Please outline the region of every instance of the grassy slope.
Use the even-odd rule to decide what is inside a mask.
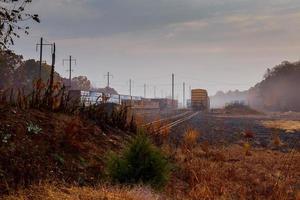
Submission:
[[[91,122],[61,114],[51,114],[35,110],[25,112],[20,110],[1,107],[0,124],[1,135],[11,132],[12,136],[6,143],[1,142],[0,153],[1,191],[10,190],[13,194],[5,198],[18,200],[41,199],[57,200],[62,199],[126,199],[167,199],[165,195],[171,199],[294,199],[299,198],[300,181],[300,152],[284,153],[262,149],[247,149],[247,157],[244,147],[236,146],[225,148],[211,147],[204,143],[199,146],[192,142],[197,139],[196,133],[189,134],[190,139],[185,141],[189,144],[176,148],[172,148],[168,145],[162,147],[174,164],[174,170],[170,181],[166,188],[158,194],[153,192],[146,187],[131,188],[114,186],[105,186],[101,185],[103,169],[103,158],[107,149],[117,149],[124,143],[123,137],[114,130],[110,133],[105,133]],[[31,134],[25,129],[30,121],[43,129],[39,134]],[[16,183],[20,185],[33,185],[27,189],[22,189],[15,192]],[[43,182],[47,179],[50,183],[38,184],[39,179]],[[58,181],[59,184],[51,182],[51,180]],[[88,187],[80,187],[84,183]]]
[[[85,185],[94,184],[103,178],[104,156],[108,150],[119,148],[126,134],[114,129],[105,132],[95,125],[92,121],[84,120],[78,117],[55,113],[44,112],[34,109],[23,111],[17,108],[1,107],[0,110],[0,155],[0,189],[1,193],[6,192],[19,186],[32,184],[41,180],[59,180],[70,183],[74,182]],[[42,130],[36,134],[27,130],[30,123],[38,127]]]

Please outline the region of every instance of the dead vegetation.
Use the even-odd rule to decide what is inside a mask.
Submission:
[[[224,109],[224,113],[226,114],[237,115],[262,115],[262,113],[258,111],[253,109],[247,105],[246,105],[242,103],[236,102],[232,102],[234,103],[227,104]]]
[[[133,188],[103,185],[99,186],[91,187],[84,187],[72,186],[68,187],[64,185],[45,184],[36,185],[38,186],[32,186],[31,188],[18,191],[16,194],[9,196],[4,197],[4,200],[39,200],[43,199],[48,200],[159,200],[166,199],[152,191],[150,188],[142,187],[137,186]]]
[[[296,199],[299,195],[300,181],[300,153],[295,150],[285,153],[252,147],[251,140],[256,134],[250,130],[246,130],[241,134],[244,138],[243,144],[224,147],[216,145],[212,146],[206,140],[199,143],[199,139],[205,132],[201,132],[188,128],[181,142],[173,143],[168,140],[171,132],[170,128],[160,129],[162,124],[158,123],[149,130],[161,130],[151,132],[150,136],[168,156],[168,160],[173,163],[173,169],[166,187],[161,192],[156,193],[144,186],[136,187],[120,186],[98,186],[105,178],[105,164],[104,159],[107,149],[111,150],[118,149],[123,145],[130,131],[136,130],[134,118],[130,118],[126,108],[121,107],[117,109],[99,106],[79,107],[72,111],[52,111],[53,108],[45,107],[24,107],[20,104],[1,104],[0,111],[4,114],[0,116],[0,154],[0,186],[1,194],[12,194],[5,199],[27,200],[44,199],[54,200],[63,199],[147,199],[246,199]],[[275,146],[283,145],[278,135],[274,132],[273,141]],[[46,180],[60,182],[57,184],[38,184]],[[144,121],[138,117],[138,121]]]
[[[0,106],[0,155],[0,193],[3,194],[18,188],[31,185],[42,180],[58,180],[68,183],[75,183],[81,185],[93,185],[98,183],[103,178],[104,158],[107,149],[118,149],[131,133],[127,131],[127,125],[125,128],[122,116],[118,118],[118,111],[115,112],[116,119],[105,123],[85,116],[51,112],[41,109],[23,109],[6,105]],[[119,126],[112,127],[110,124],[117,123],[121,120]]]
[[[263,121],[262,123],[265,127],[274,129],[278,129],[283,130],[287,133],[293,133],[297,131],[300,131],[300,121],[292,120],[269,120],[267,121]]]
[[[237,145],[225,148],[209,146],[207,142],[193,147],[194,143],[189,140],[196,139],[194,131],[188,130],[185,137],[189,139],[178,148],[164,148],[174,161],[177,167],[167,188],[166,193],[176,199],[270,199],[295,199],[299,193],[300,181],[300,154],[297,150],[289,153],[284,153],[263,149],[252,149],[250,145],[246,142],[247,146],[239,146]]]

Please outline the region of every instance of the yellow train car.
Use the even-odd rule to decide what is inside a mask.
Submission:
[[[207,90],[203,89],[193,89],[191,92],[191,106],[193,110],[202,111],[209,111],[210,107],[210,101],[208,95]]]

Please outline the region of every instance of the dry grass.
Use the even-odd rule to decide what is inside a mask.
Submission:
[[[300,184],[300,153],[296,152],[288,154],[268,150],[258,149],[251,149],[251,156],[245,156],[243,147],[239,146],[234,146],[227,148],[214,148],[211,145],[206,153],[200,146],[196,146],[188,151],[186,151],[181,147],[177,149],[168,149],[172,155],[177,167],[174,172],[170,182],[161,194],[157,193],[146,187],[140,186],[134,188],[102,185],[97,187],[81,187],[73,186],[69,187],[61,185],[45,184],[37,186],[33,186],[29,189],[22,190],[17,192],[13,195],[8,196],[3,200],[38,200],[42,199],[49,200],[135,200],[149,200],[172,199],[177,200],[222,199],[281,199],[294,199],[299,200],[300,194],[299,188]]]
[[[281,140],[279,136],[279,132],[277,131],[276,130],[273,134],[272,142],[275,147],[279,147],[284,145],[284,144]]]
[[[186,144],[184,145],[193,146],[197,143],[197,139],[199,138],[200,134],[199,132],[193,129],[188,129],[185,133],[183,138],[183,142]]]
[[[234,146],[226,148],[220,148],[206,147],[210,150],[205,151],[199,146],[186,151],[181,148],[174,150],[172,154],[174,159],[178,166],[178,170],[175,171],[173,178],[165,192],[175,199],[190,199],[194,200],[203,199],[295,199],[299,192],[300,180],[300,153],[296,152],[287,154],[273,151],[258,149],[247,149],[248,155],[245,155],[245,147],[238,146]]]
[[[138,127],[140,127],[145,124],[145,120],[146,121],[144,116],[140,113],[135,113],[135,123],[136,123]]]
[[[139,187],[131,188],[112,186],[99,186],[94,188],[90,187],[77,187],[71,186],[73,187],[60,186],[49,184],[45,184],[38,186],[34,186],[29,189],[18,191],[17,194],[4,197],[4,200],[158,200],[163,199],[161,196],[155,193],[151,189],[144,187]]]
[[[290,120],[275,120],[273,121],[263,121],[262,124],[266,127],[268,128],[279,129],[283,130],[289,133],[294,133],[292,132],[300,131],[300,121]]]

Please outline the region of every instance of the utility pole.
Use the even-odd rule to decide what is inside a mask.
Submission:
[[[43,51],[43,46],[49,46],[53,47],[52,45],[54,44],[45,44],[43,41],[43,37],[41,37],[40,42],[41,43],[36,44],[36,50],[37,52],[39,46],[40,48],[40,59],[39,74],[39,78],[41,81],[42,71],[42,67]]]
[[[54,43],[53,45],[52,58],[51,72],[50,77],[50,93],[52,96],[52,91],[54,80],[55,65],[56,53],[56,44]]]
[[[131,97],[132,95],[132,80],[130,78],[129,83],[129,93]]]
[[[41,37],[40,42],[40,62],[39,75],[39,79],[41,79],[41,74],[42,66],[42,62],[43,48],[43,37]]]
[[[52,99],[53,94],[53,90],[54,78],[55,67],[56,51],[56,45],[54,42],[52,50],[52,59],[51,72],[50,77],[49,92],[50,93],[49,96],[48,102],[50,107],[52,108],[53,102],[53,97]]]
[[[172,73],[172,104],[174,107],[174,81],[175,77],[174,79],[174,73]]]
[[[185,108],[185,82],[183,82],[183,108]]]
[[[69,87],[71,90],[72,84],[72,70],[73,72],[72,67],[72,63],[74,62],[76,66],[76,59],[73,59],[71,55],[70,54],[69,59],[63,59],[63,66],[65,62],[69,62],[69,71],[68,69],[69,73]]]
[[[146,84],[144,84],[144,98],[146,98]]]
[[[110,85],[110,77],[114,78],[112,77],[114,76],[109,73],[111,72],[108,72],[107,75],[104,76],[107,77],[107,86],[109,89]]]

